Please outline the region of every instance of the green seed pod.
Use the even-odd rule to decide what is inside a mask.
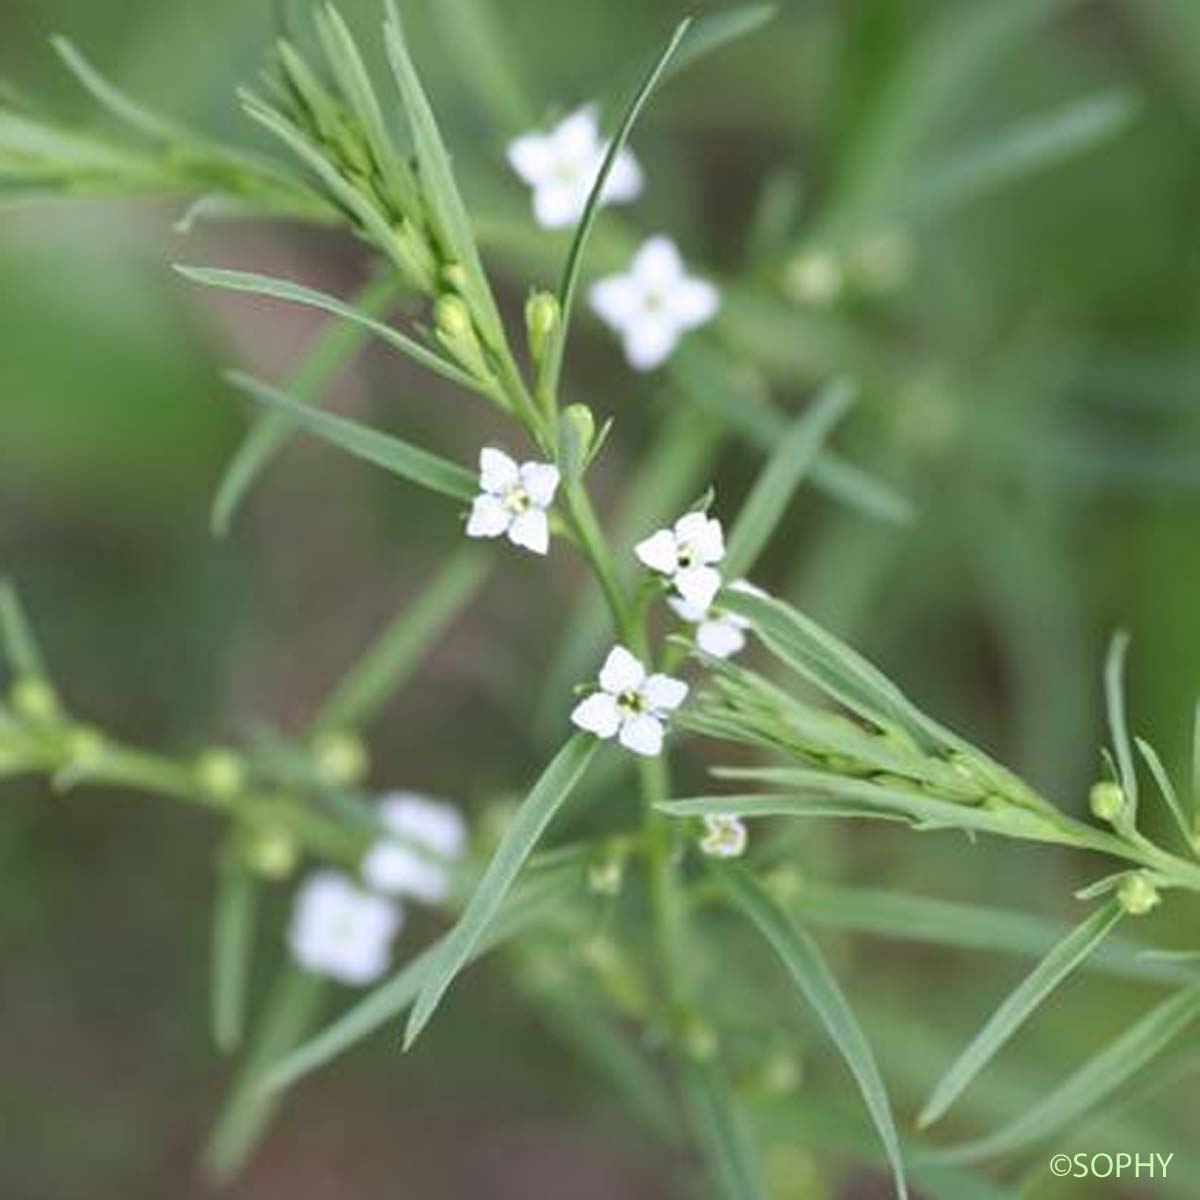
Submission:
[[[197,782],[201,790],[213,799],[228,803],[244,790],[246,782],[246,770],[242,758],[228,749],[214,748],[203,753],[197,761],[195,768]]]
[[[1143,873],[1137,873],[1127,876],[1118,889],[1117,898],[1123,910],[1128,914],[1134,916],[1145,915],[1161,903],[1161,896],[1157,888],[1148,876]]]
[[[16,681],[11,691],[10,702],[17,715],[27,721],[34,723],[47,723],[53,721],[61,714],[56,694],[53,688],[46,680],[36,677],[26,677]]]
[[[1093,785],[1089,793],[1089,805],[1092,812],[1097,818],[1112,823],[1125,811],[1126,803],[1124,792],[1120,785],[1112,781],[1100,781]]]
[[[525,316],[528,340],[531,355],[535,363],[540,363],[544,358],[550,338],[560,323],[561,315],[559,304],[556,297],[546,292],[535,292],[528,299],[525,309]]]
[[[331,785],[343,786],[359,783],[366,775],[370,765],[367,752],[361,741],[352,735],[341,733],[323,734],[313,745],[314,764],[319,775]]]

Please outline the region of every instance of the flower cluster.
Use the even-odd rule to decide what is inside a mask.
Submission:
[[[412,793],[399,792],[386,795],[379,807],[380,821],[386,832],[369,851],[361,865],[365,885],[341,873],[326,869],[311,873],[297,892],[287,938],[295,960],[304,970],[353,986],[367,985],[382,976],[390,965],[390,945],[404,923],[404,909],[398,898],[407,897],[428,904],[444,903],[451,893],[453,864],[465,854],[467,835],[462,816],[452,805]]]

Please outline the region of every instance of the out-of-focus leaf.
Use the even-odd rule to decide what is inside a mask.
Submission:
[[[44,662],[14,584],[9,579],[0,579],[0,641],[11,670],[17,675],[32,678],[45,678],[46,674]]]
[[[539,839],[578,783],[595,754],[599,744],[591,735],[576,734],[563,746],[521,804],[458,923],[447,937],[431,978],[426,981],[410,1015],[405,1034],[405,1049],[411,1046],[426,1025],[452,982],[468,961]]]
[[[758,1173],[757,1160],[746,1121],[731,1087],[720,1075],[714,1065],[688,1059],[680,1062],[678,1074],[685,1104],[697,1141],[703,1149],[713,1179],[728,1200],[767,1200],[767,1194]]]
[[[756,32],[771,22],[778,15],[778,5],[774,3],[763,3],[731,8],[698,16],[692,22],[667,70],[668,75],[679,74],[702,59],[719,51],[732,42]]]
[[[808,473],[826,440],[854,402],[854,392],[850,383],[837,382],[821,393],[807,410],[797,417],[770,457],[745,502],[731,531],[726,556],[722,564],[723,572],[731,579],[740,578],[750,570],[774,533],[794,494]]]
[[[728,865],[717,872],[734,904],[768,942],[821,1021],[855,1079],[887,1153],[897,1192],[902,1200],[907,1196],[903,1159],[888,1096],[870,1046],[849,1003],[814,939],[793,921],[745,868]]]
[[[939,1081],[919,1116],[918,1125],[924,1128],[941,1118],[961,1093],[1025,1022],[1046,997],[1085,959],[1116,925],[1125,910],[1115,899],[1092,914],[1049,952],[1005,1000]]]
[[[212,946],[210,1011],[213,1039],[220,1052],[230,1053],[240,1045],[244,1026],[246,1001],[253,952],[254,926],[258,909],[258,888],[256,879],[242,864],[232,861],[221,865],[218,872],[218,889],[214,900]]]
[[[1125,693],[1125,663],[1130,638],[1126,632],[1120,631],[1112,639],[1106,661],[1104,678],[1106,706],[1110,735],[1119,775],[1119,782],[1124,793],[1130,819],[1136,820],[1138,804],[1138,782],[1132,744],[1126,720]]]
[[[306,431],[354,455],[432,491],[458,499],[471,499],[477,492],[476,476],[458,465],[399,439],[354,422],[301,404],[280,391],[239,372],[228,372],[227,378],[231,384],[261,403],[288,416]]]
[[[1190,826],[1170,777],[1158,754],[1150,744],[1140,737],[1135,737],[1134,742],[1149,770],[1187,845],[1193,847],[1193,831]]]
[[[389,696],[402,687],[435,643],[477,593],[490,568],[490,560],[473,547],[466,547],[456,554],[422,593],[398,615],[340,683],[324,704],[316,722],[318,729],[343,729],[356,727],[373,717]]]
[[[1160,1004],[1009,1125],[985,1137],[941,1151],[937,1156],[938,1161],[959,1164],[972,1163],[1005,1155],[1047,1139],[1069,1127],[1153,1059],[1200,1015],[1200,987],[1180,992]]]

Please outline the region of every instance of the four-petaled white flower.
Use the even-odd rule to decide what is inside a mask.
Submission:
[[[739,858],[745,851],[748,838],[746,827],[738,817],[726,814],[711,814],[704,817],[706,833],[700,843],[701,849],[706,855],[722,858]]]
[[[365,891],[342,874],[332,871],[317,871],[307,878],[296,895],[288,936],[291,951],[300,966],[311,973],[326,976],[350,985],[361,986],[373,982],[386,972],[390,963],[390,943],[404,921],[402,910],[393,902]]]
[[[747,643],[746,631],[751,624],[746,618],[715,605],[705,608],[678,597],[668,597],[668,603],[681,619],[696,626],[695,641],[700,650],[714,658],[727,659],[741,652]],[[728,590],[761,597],[767,594],[744,579],[730,583]]]
[[[683,334],[710,321],[719,310],[720,298],[717,288],[709,282],[688,276],[677,248],[668,237],[657,236],[648,240],[638,252],[628,274],[607,277],[594,284],[590,292],[590,303],[599,316],[623,337],[627,360],[636,370],[651,371],[670,358]]]
[[[411,792],[393,792],[384,797],[379,806],[380,822],[393,837],[383,836],[370,850],[362,863],[363,876],[373,887],[383,892],[408,895],[428,904],[441,904],[451,894],[452,864],[463,855],[466,847],[466,827],[460,812],[452,805]]]
[[[571,715],[573,724],[603,739],[618,737],[621,744],[634,753],[648,757],[658,756],[662,749],[665,722],[669,714],[683,704],[689,689],[684,682],[662,674],[648,674],[642,663],[624,647],[618,646],[611,651],[599,673],[599,690],[577,705]]]
[[[481,493],[474,501],[466,531],[471,538],[495,538],[505,535],[515,544],[541,555],[547,554],[550,538],[547,510],[552,503],[560,481],[560,473],[556,467],[547,463],[528,462],[520,466],[509,456],[498,449],[487,447],[480,451],[480,479]]]
[[[508,160],[515,171],[534,191],[534,213],[540,225],[550,228],[573,225],[581,218],[608,151],[608,143],[602,141],[595,106],[587,106],[571,114],[548,133],[530,133],[516,139],[508,146]],[[626,149],[618,154],[602,193],[603,203],[627,203],[639,197],[643,186],[643,173],[632,153]]]
[[[714,566],[724,558],[725,548],[721,523],[702,512],[692,512],[679,519],[672,529],[661,530],[636,545],[635,554],[644,565],[668,577],[681,599],[693,609],[703,613],[709,609],[721,586],[721,576]]]

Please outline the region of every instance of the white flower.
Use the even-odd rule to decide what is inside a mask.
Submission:
[[[333,871],[319,871],[309,876],[297,892],[288,934],[289,947],[300,966],[312,973],[327,976],[346,984],[362,986],[371,983],[386,972],[390,963],[390,943],[403,923],[403,911],[392,902],[363,890],[345,876]]]
[[[481,493],[474,501],[466,532],[471,538],[496,538],[506,534],[511,542],[543,556],[548,551],[550,536],[546,511],[552,503],[560,481],[559,469],[550,464],[531,462],[518,466],[514,460],[499,450],[488,447],[480,451],[480,479]]]
[[[681,619],[696,626],[695,642],[702,651],[714,658],[727,659],[741,652],[747,643],[746,631],[751,623],[745,618],[716,606],[701,607],[678,597],[668,597],[668,603]],[[729,585],[729,590],[762,597],[767,594],[746,580],[739,580]]]
[[[451,863],[462,856],[466,847],[466,827],[460,812],[450,804],[410,792],[393,792],[384,797],[379,806],[380,821],[396,838],[383,837],[369,850],[362,867],[364,878],[379,891],[395,894],[406,894],[429,904],[440,904],[447,900],[451,891]]]
[[[534,211],[539,224],[549,228],[573,225],[581,219],[608,150],[608,143],[602,142],[595,107],[588,106],[575,111],[548,133],[530,133],[516,139],[508,146],[508,161],[519,176],[534,189]],[[604,203],[627,203],[637,198],[643,187],[642,171],[631,152],[623,149],[616,158],[602,193]]]
[[[721,576],[714,566],[724,558],[725,548],[721,523],[702,512],[692,512],[679,519],[672,529],[661,530],[636,545],[635,554],[644,565],[668,577],[684,602],[703,613],[709,609],[721,586]]]
[[[604,740],[617,736],[622,745],[636,754],[652,758],[661,752],[666,717],[682,704],[688,693],[688,686],[681,681],[662,674],[648,675],[642,663],[624,647],[618,646],[611,651],[599,673],[599,690],[578,704],[570,716],[574,724]]]
[[[683,334],[711,320],[719,310],[720,298],[717,288],[706,281],[688,276],[678,250],[671,240],[662,235],[647,240],[638,252],[628,274],[608,277],[594,284],[590,292],[590,305],[606,323],[623,336],[626,356],[631,366],[642,371],[654,370],[669,358]]]
[[[714,814],[704,816],[706,833],[700,844],[702,852],[710,856],[722,858],[733,858],[740,857],[746,849],[748,835],[744,823],[736,816],[725,814]]]

